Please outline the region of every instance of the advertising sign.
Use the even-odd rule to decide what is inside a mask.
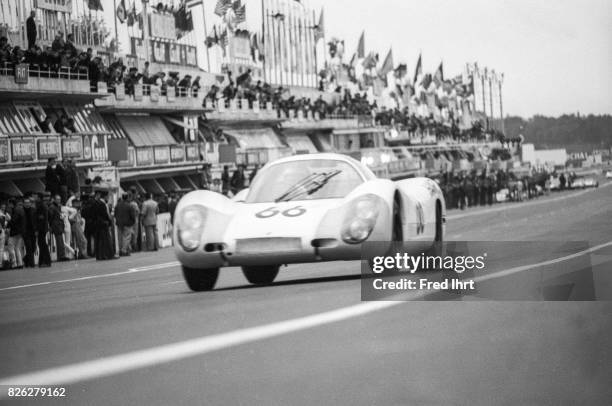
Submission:
[[[181,145],[175,145],[170,147],[170,158],[171,162],[183,162],[185,159],[185,150],[183,146]]]
[[[71,137],[61,140],[62,152],[62,158],[81,158],[83,154],[83,139],[80,137]]]
[[[149,147],[143,147],[141,148],[137,148],[136,151],[136,161],[138,166],[148,166],[153,164],[153,149]]]
[[[4,138],[6,139],[0,139],[0,163],[4,163],[8,162],[9,158],[9,144],[8,139]]]
[[[29,79],[29,65],[27,64],[19,64],[15,66],[15,83],[20,84],[27,84]]]
[[[11,140],[11,153],[12,161],[33,161],[35,157],[35,144],[33,138],[24,138],[22,139],[15,139]]]
[[[168,146],[161,146],[159,147],[154,147],[154,163],[157,164],[165,164],[169,162],[170,158],[170,150]]]
[[[38,142],[38,160],[53,158],[57,158],[59,155],[59,144],[57,139],[39,139]]]
[[[198,146],[195,144],[190,144],[186,146],[186,157],[188,161],[196,161],[199,159],[198,150]]]
[[[83,157],[85,160],[100,161],[106,161],[108,157],[108,152],[106,140],[106,135],[89,135],[84,137]]]

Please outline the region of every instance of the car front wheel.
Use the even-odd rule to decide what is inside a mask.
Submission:
[[[246,278],[251,284],[260,285],[267,285],[272,283],[276,277],[279,271],[280,266],[277,265],[273,266],[256,266],[242,267],[243,272]]]
[[[217,280],[219,273],[219,268],[205,269],[199,269],[191,268],[183,266],[182,268],[184,277],[189,288],[193,291],[198,292],[205,291],[209,291],[213,289]]]

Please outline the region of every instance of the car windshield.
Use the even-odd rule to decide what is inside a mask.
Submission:
[[[342,198],[363,182],[363,179],[354,167],[345,161],[337,160],[311,159],[286,162],[274,165],[261,172],[255,179],[245,202],[252,203],[277,202],[295,200],[308,200],[338,198]]]

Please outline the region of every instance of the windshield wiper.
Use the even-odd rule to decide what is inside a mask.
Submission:
[[[293,200],[296,198],[305,194],[310,195],[321,189],[325,185],[329,182],[330,179],[342,172],[342,170],[335,170],[329,172],[313,173],[300,181],[286,192],[276,199],[275,202],[280,202]]]

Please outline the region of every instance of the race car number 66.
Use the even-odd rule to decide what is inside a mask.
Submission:
[[[264,219],[273,217],[279,214],[279,213],[286,217],[298,217],[306,213],[306,209],[300,206],[298,206],[282,211],[282,212],[273,206],[264,210],[260,212],[256,213],[256,217]]]

